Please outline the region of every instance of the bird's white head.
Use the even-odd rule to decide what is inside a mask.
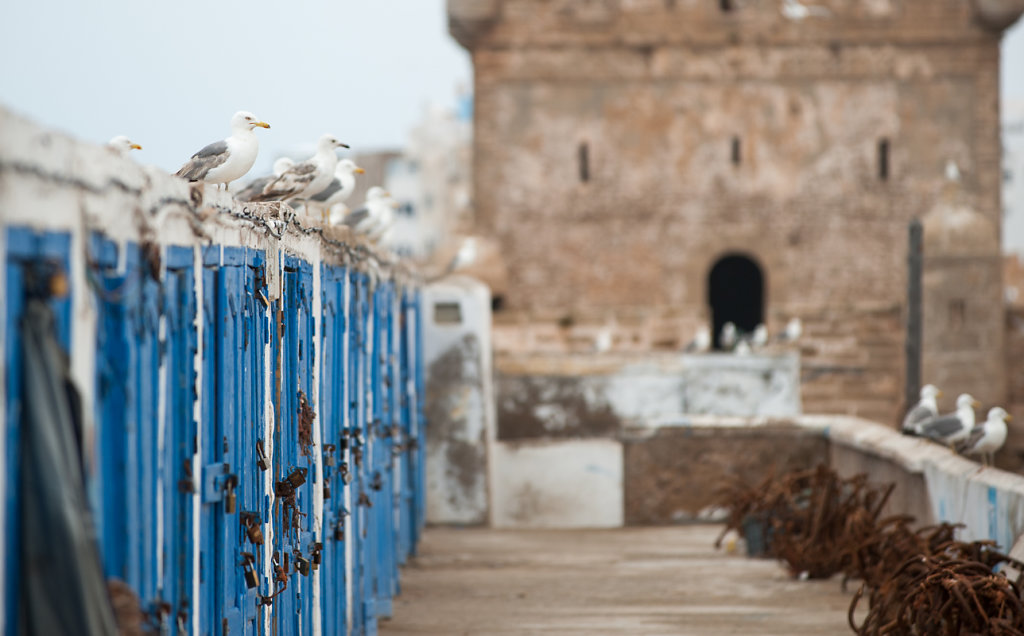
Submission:
[[[318,143],[318,151],[326,153],[333,153],[338,148],[350,148],[347,144],[341,142],[334,136],[330,134],[324,134],[320,139]]]
[[[377,201],[385,198],[390,195],[382,187],[378,186],[372,186],[367,192],[366,197],[367,201]]]
[[[941,396],[941,391],[935,386],[931,384],[925,384],[920,390],[920,399],[934,399]]]
[[[964,393],[959,395],[956,402],[957,409],[972,409],[980,405],[978,401],[969,394]]]
[[[139,150],[143,148],[141,146],[133,142],[127,137],[127,136],[119,135],[112,138],[106,145],[121,155],[127,155],[132,150]]]
[[[988,411],[988,420],[993,421],[1007,421],[1012,419],[1012,417],[1006,410],[1001,407],[994,407]]]
[[[336,169],[336,174],[364,174],[365,170],[358,166],[355,162],[350,159],[344,159],[338,162]]]
[[[279,176],[281,175],[294,165],[294,162],[290,157],[280,157],[273,163],[273,171],[274,175]]]
[[[238,111],[233,116],[231,122],[232,131],[250,131],[257,127],[270,129],[269,123],[259,120],[253,113],[246,111]]]

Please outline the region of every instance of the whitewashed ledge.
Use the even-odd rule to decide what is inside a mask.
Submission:
[[[722,417],[698,415],[682,415],[654,419],[639,427],[630,428],[626,434],[633,437],[653,436],[660,429],[678,427],[697,429],[785,429],[820,434],[829,441],[829,462],[840,474],[849,475],[866,472],[873,481],[898,483],[888,512],[912,514],[924,525],[944,521],[965,524],[959,538],[966,540],[991,539],[1017,559],[1024,559],[1024,476],[981,465],[942,446],[922,439],[905,436],[887,426],[851,416],[821,415],[806,415],[794,417]]]

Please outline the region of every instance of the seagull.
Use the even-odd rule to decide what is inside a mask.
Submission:
[[[800,0],[783,0],[783,4],[781,9],[782,15],[788,19],[798,21],[805,19],[812,16],[829,17],[833,14],[828,8],[820,6],[808,6],[801,3]]]
[[[794,342],[802,336],[802,324],[801,319],[797,317],[793,317],[788,321],[784,330],[776,339],[780,342]]]
[[[946,444],[952,448],[955,443],[965,439],[975,425],[975,417],[974,408],[980,404],[970,395],[965,393],[958,396],[956,403],[956,411],[952,414],[938,416],[924,421],[917,426],[921,436]]]
[[[112,150],[119,156],[126,157],[133,150],[140,150],[143,148],[138,144],[133,142],[126,136],[122,135],[118,135],[109,140],[106,145],[108,149]]]
[[[989,410],[986,421],[982,424],[974,427],[970,432],[968,436],[957,448],[962,454],[981,454],[984,465],[992,465],[995,453],[1002,447],[1006,440],[1007,434],[1007,421],[1013,418],[1001,407],[995,407]]]
[[[354,211],[345,219],[344,224],[354,229],[354,231],[372,238],[374,234],[381,233],[389,228],[393,203],[389,193],[380,186],[374,186],[367,191],[366,200],[363,207]]]
[[[720,347],[724,350],[731,350],[737,345],[738,335],[736,325],[731,321],[724,324],[720,333],[719,342]]]
[[[915,405],[906,413],[902,425],[903,434],[920,435],[921,433],[919,427],[921,423],[938,415],[938,410],[936,398],[941,397],[941,392],[938,388],[931,384],[926,384],[920,390],[920,401]]]
[[[253,198],[254,201],[286,201],[292,199],[307,199],[325,189],[333,178],[338,161],[336,148],[347,148],[349,146],[337,140],[333,135],[325,134],[319,140],[316,153],[310,159],[294,165],[266,186],[260,194]]]
[[[342,159],[338,163],[334,173],[334,177],[323,191],[309,198],[309,204],[318,206],[323,216],[334,205],[345,201],[351,195],[355,188],[355,174],[364,174],[365,170],[357,165],[350,159]]]
[[[251,112],[239,111],[231,119],[232,135],[223,140],[209,144],[193,155],[190,159],[175,175],[191,181],[200,181],[216,184],[227,184],[243,176],[251,169],[258,153],[258,140],[254,132],[255,127],[270,128],[269,124],[259,120]]]
[[[769,341],[767,327],[762,323],[756,326],[749,339],[752,348],[763,348]]]
[[[294,165],[295,162],[290,157],[281,157],[274,161],[272,175],[261,177],[254,180],[236,194],[236,198],[240,201],[251,201],[253,197],[262,192],[264,187],[270,183]]]
[[[711,337],[710,328],[706,325],[702,325],[697,331],[693,339],[687,346],[685,350],[687,352],[698,352],[702,353],[708,351],[711,345]]]
[[[399,207],[398,202],[389,193],[385,192],[384,200],[380,207],[379,214],[377,215],[375,224],[367,231],[367,236],[376,243],[384,242],[389,234],[394,222],[394,210]]]

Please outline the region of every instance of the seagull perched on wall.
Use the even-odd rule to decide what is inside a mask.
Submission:
[[[994,461],[994,455],[1005,443],[1008,431],[1007,422],[1013,418],[1001,407],[995,407],[989,410],[986,421],[982,424],[974,427],[970,432],[966,439],[957,446],[957,450],[964,454],[976,455],[980,453],[984,465],[991,465]]]
[[[912,435],[921,435],[920,424],[938,415],[937,398],[941,396],[941,392],[938,388],[931,384],[926,384],[920,390],[920,400],[906,414],[903,420],[902,427],[902,433]]]
[[[141,145],[133,142],[126,136],[122,135],[118,135],[109,140],[106,145],[107,148],[113,151],[118,155],[124,157],[128,156],[132,150],[140,150],[142,149]]]
[[[372,239],[379,238],[388,230],[393,219],[392,211],[395,203],[388,192],[379,186],[374,186],[367,191],[366,200],[363,207],[354,211],[344,220],[344,224],[354,229],[356,233],[362,234]]]
[[[337,148],[348,148],[348,145],[341,142],[331,134],[325,134],[319,140],[316,153],[310,159],[294,165],[274,180],[266,185],[261,193],[251,200],[256,201],[285,201],[293,199],[306,199],[323,191],[334,177],[334,173],[338,163]]]
[[[231,123],[232,134],[226,139],[209,144],[194,154],[186,164],[175,175],[191,181],[200,181],[227,186],[231,182],[243,176],[250,170],[256,159],[259,143],[254,131],[255,127],[270,128],[269,124],[259,120],[251,112],[239,111],[232,116]]]
[[[355,174],[365,174],[365,170],[354,163],[351,159],[342,159],[338,163],[334,173],[334,177],[322,191],[308,199],[310,207],[314,206],[320,209],[321,215],[325,215],[332,206],[345,202],[355,189]]]
[[[810,6],[802,4],[799,0],[783,0],[781,11],[782,15],[788,19],[798,21],[814,16],[819,17],[829,17],[833,14],[827,7],[817,6]]]
[[[776,339],[782,343],[791,343],[797,341],[802,335],[802,323],[801,319],[797,317],[792,317],[787,323],[782,333],[779,334]]]
[[[706,325],[702,325],[697,331],[694,337],[686,347],[684,351],[691,353],[702,353],[708,351],[711,346],[711,335],[710,328]]]
[[[240,201],[251,201],[253,197],[261,193],[266,186],[294,165],[295,162],[290,157],[280,157],[274,163],[271,175],[258,178],[252,181],[236,194],[236,198]]]
[[[724,350],[731,351],[737,344],[739,334],[735,323],[729,321],[724,324],[720,333],[719,342],[720,347]]]
[[[956,403],[956,411],[952,414],[938,416],[924,421],[917,426],[921,436],[948,445],[951,449],[957,442],[965,440],[975,425],[975,415],[974,408],[980,404],[970,395],[965,393],[958,396]]]
[[[767,345],[769,338],[767,328],[762,322],[756,326],[749,339],[753,349],[762,348]]]

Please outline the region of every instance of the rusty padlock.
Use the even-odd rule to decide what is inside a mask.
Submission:
[[[297,489],[306,482],[307,468],[298,468],[291,472],[285,479],[291,485],[293,489]]]
[[[251,553],[244,552],[240,554],[243,558],[242,564],[245,582],[248,589],[254,589],[259,587],[259,583],[258,576],[253,567],[255,560],[255,556]]]
[[[225,483],[224,505],[226,514],[235,514],[237,507],[237,500],[235,492],[235,488],[237,484],[237,477],[231,474]]]
[[[294,558],[296,569],[300,574],[304,576],[308,576],[310,571],[310,562],[300,554],[297,551]]]
[[[262,545],[264,540],[261,528],[261,520],[258,513],[252,512],[242,512],[240,518],[241,523],[245,528],[247,538],[255,545]]]
[[[329,478],[325,477],[323,487],[323,500],[327,500],[331,498],[331,491],[330,487]]]
[[[339,469],[342,481],[346,485],[350,484],[352,480],[352,475],[349,469],[347,462],[342,462]]]

